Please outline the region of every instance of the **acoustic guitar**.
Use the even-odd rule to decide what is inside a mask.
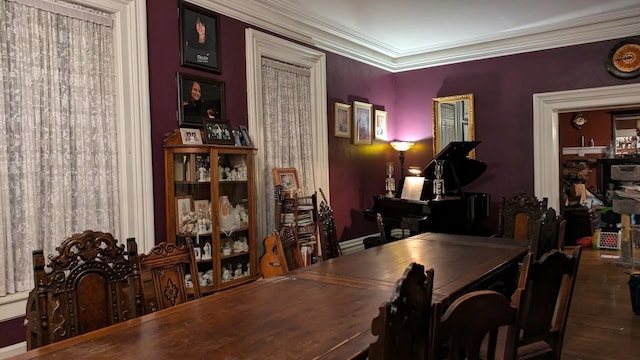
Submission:
[[[260,259],[260,270],[264,278],[267,278],[284,274],[284,273],[288,272],[286,261],[284,258],[284,251],[278,234],[275,230],[272,235],[268,236],[264,239],[265,254]]]

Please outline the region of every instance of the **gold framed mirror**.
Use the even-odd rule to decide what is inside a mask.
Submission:
[[[464,94],[444,97],[433,98],[433,152],[434,156],[444,149],[451,141],[471,141],[475,140],[473,94]],[[469,153],[469,158],[475,158],[475,149]]]

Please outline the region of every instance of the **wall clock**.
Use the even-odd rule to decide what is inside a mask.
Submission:
[[[578,113],[573,117],[572,122],[573,126],[577,128],[578,129],[582,129],[582,128],[586,123],[587,121],[582,112]]]
[[[629,38],[621,41],[614,45],[614,46],[609,53],[606,65],[609,72],[616,77],[626,79],[635,77],[640,75],[640,38]]]

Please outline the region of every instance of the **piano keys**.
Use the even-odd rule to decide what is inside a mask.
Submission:
[[[377,195],[373,196],[374,204],[372,208],[365,210],[365,219],[375,221],[376,213],[380,213],[383,218],[387,239],[391,239],[390,233],[392,228],[408,229],[412,235],[423,232],[433,232],[457,234],[479,235],[483,234],[482,221],[489,216],[490,197],[489,193],[480,193],[464,192],[462,188],[475,180],[486,170],[486,163],[468,157],[468,153],[478,145],[481,141],[470,141],[466,142],[452,142],[439,153],[428,165],[423,168],[421,176],[425,177],[420,200],[409,200],[400,198],[404,184],[403,178],[394,197],[387,197],[383,195]],[[433,179],[436,160],[444,160],[442,175],[444,182],[444,199],[437,201],[433,200]]]

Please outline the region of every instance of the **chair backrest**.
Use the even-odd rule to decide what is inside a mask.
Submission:
[[[144,307],[144,313],[150,313],[186,302],[191,299],[201,298],[200,280],[198,274],[198,269],[192,240],[187,236],[184,246],[178,246],[174,244],[163,242],[155,246],[146,254],[138,254],[135,239],[128,239],[127,244],[130,260],[139,267],[140,276],[138,285],[142,295],[142,303]]]
[[[136,317],[138,314],[134,300],[138,297],[135,277],[139,276],[131,262],[126,258],[124,245],[118,243],[111,234],[100,232],[86,231],[81,234],[75,234],[64,240],[60,246],[56,248],[57,255],[49,255],[49,264],[50,272],[46,272],[43,251],[39,250],[33,252],[35,288],[30,294],[27,306],[27,348],[31,349],[76,336]]]
[[[430,269],[425,272],[423,265],[411,263],[407,268],[402,276],[396,283],[390,302],[383,303],[379,308],[379,315],[373,319],[371,328],[372,334],[378,336],[377,341],[369,346],[369,359],[373,360],[384,359],[425,359],[429,354],[431,311],[431,304],[433,289],[434,270]]]
[[[479,359],[481,347],[487,334],[489,334],[487,348],[486,359],[495,359],[496,347],[499,328],[503,326],[509,326],[508,336],[515,337],[514,328],[517,316],[517,310],[504,295],[492,290],[480,290],[463,295],[453,302],[442,316],[439,323],[435,324],[434,337],[444,341],[448,344],[444,348],[448,349],[447,359],[459,359],[460,351],[464,350],[465,358],[471,360]],[[442,354],[437,358],[443,358]],[[435,306],[436,311],[440,308]],[[511,359],[509,356],[504,359]]]
[[[543,217],[537,220],[535,235],[531,240],[531,251],[534,255],[537,260],[544,254],[553,249],[558,249],[559,224],[560,220],[556,215],[556,211],[552,208],[549,208],[544,211]]]
[[[282,247],[283,260],[286,264],[287,272],[304,266],[304,263],[301,251],[301,247],[296,235],[296,231],[293,225],[284,225],[281,229],[279,236]]]
[[[387,243],[386,233],[385,231],[383,219],[382,215],[380,213],[376,213],[376,218],[377,224],[381,239],[381,243]]]
[[[322,199],[319,204],[318,209],[318,219],[320,223],[319,233],[320,231],[320,242],[322,249],[322,259],[327,260],[341,255],[339,245],[338,247],[337,231],[331,208],[328,204],[327,200],[321,188],[319,189]]]
[[[565,249],[564,248],[565,239],[566,231],[566,225],[567,221],[561,215],[559,218],[558,229],[557,248],[561,250]]]
[[[551,352],[553,358],[560,359],[563,339],[581,253],[581,247],[576,247],[568,254],[554,249],[536,260],[531,252],[523,262],[517,289],[512,296],[512,302],[519,310],[516,331],[519,336],[515,346],[511,349],[515,357],[519,349],[528,344],[539,343],[546,347],[545,351]]]
[[[548,199],[546,197],[539,201],[534,195],[524,192],[520,192],[507,199],[503,197],[500,199],[499,210],[499,216],[498,237],[511,238],[518,240],[531,240],[535,235],[537,220],[541,218],[547,208]]]

